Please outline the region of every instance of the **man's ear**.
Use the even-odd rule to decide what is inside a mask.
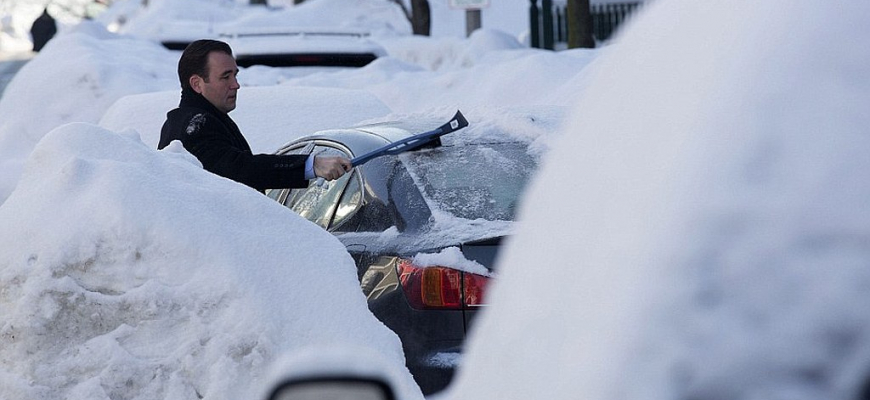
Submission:
[[[189,83],[192,89],[197,93],[202,94],[203,90],[203,85],[204,81],[203,78],[198,75],[194,74],[189,78]]]

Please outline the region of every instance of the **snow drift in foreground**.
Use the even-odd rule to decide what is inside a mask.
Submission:
[[[870,90],[870,3],[862,0],[839,2],[835,8],[823,2],[658,0],[649,4],[629,27],[617,48],[602,57],[599,70],[533,184],[520,212],[521,228],[501,260],[500,277],[490,294],[490,307],[475,331],[452,398],[634,400],[729,399],[848,400],[866,398],[870,364]],[[552,272],[529,266],[550,266]]]
[[[405,362],[398,338],[371,315],[359,288],[353,261],[333,236],[255,191],[202,170],[195,159],[176,145],[160,153],[144,145],[135,133],[117,134],[89,124],[70,124],[51,131],[30,155],[19,187],[0,208],[2,254],[0,266],[0,399],[179,399],[186,398],[238,399],[260,394],[269,365],[283,354],[316,345],[352,345],[370,349],[399,367]],[[398,372],[401,393],[412,398],[421,396],[408,371]]]

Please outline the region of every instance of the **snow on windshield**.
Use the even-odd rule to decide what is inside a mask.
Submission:
[[[491,221],[502,227],[508,226],[500,222],[514,220],[514,212],[526,183],[536,173],[539,160],[546,153],[564,116],[562,107],[525,106],[521,107],[473,107],[462,112],[469,118],[469,126],[458,131],[441,137],[442,146],[399,155],[416,185],[423,194],[435,219],[434,224],[437,231],[452,230],[456,224],[468,225],[470,221],[475,221],[474,225],[479,227]],[[423,114],[408,114],[399,117],[411,121],[423,119]]]
[[[537,166],[537,162],[526,150],[527,145],[522,143],[489,143],[485,144],[468,144],[460,146],[444,146],[433,149],[413,152],[401,159],[429,201],[429,206],[460,218],[472,220],[476,219],[512,221],[519,198],[529,178]]]

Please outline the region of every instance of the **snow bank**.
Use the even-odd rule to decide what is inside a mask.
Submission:
[[[25,160],[38,141],[52,129],[69,122],[84,122],[95,123],[99,121],[106,109],[122,96],[177,87],[176,55],[154,43],[110,34],[96,23],[83,23],[69,33],[58,36],[20,70],[6,88],[0,103],[0,168],[0,204],[11,193],[20,175]]]
[[[43,0],[4,0],[0,5],[0,59],[3,59],[4,55],[19,53],[30,53],[33,47],[30,30],[34,21],[42,14],[43,10],[47,9],[49,14],[55,19],[59,32],[63,32],[80,22],[84,16],[93,16],[105,8],[92,0],[68,0],[47,2]]]
[[[156,152],[145,145],[132,133],[116,134],[88,124],[71,124],[48,133],[30,157],[20,185],[0,209],[0,305],[0,398],[17,399],[201,398],[222,399],[250,398],[260,392],[268,366],[282,354],[313,346],[351,345],[372,349],[394,365],[404,365],[399,339],[370,314],[358,285],[354,263],[341,244],[329,234],[253,190],[203,171],[192,157],[176,145],[172,151]],[[412,398],[419,390],[406,370],[401,373],[400,390]]]
[[[411,31],[410,24],[399,6],[388,0],[318,0],[305,2],[298,5],[277,10],[265,10],[261,12],[251,12],[226,27],[228,32],[257,30],[268,31],[273,29],[282,28],[286,30],[294,30],[316,28],[324,28],[334,30],[348,30],[368,33],[378,36],[410,35]]]
[[[470,66],[490,52],[500,50],[516,50],[526,48],[514,38],[502,32],[488,29],[478,29],[466,40],[454,38],[435,38],[419,36],[414,36],[387,38],[379,38],[380,42],[387,50],[390,56],[421,67],[434,71],[445,69]]]
[[[215,38],[222,30],[222,26],[255,9],[234,1],[212,0],[149,0],[147,6],[143,6],[140,0],[118,0],[105,14],[100,16],[98,20],[114,32],[157,41],[191,41],[204,38]]]
[[[123,2],[109,10],[101,19],[103,23],[120,33],[161,41],[190,41],[203,38],[219,39],[220,36],[243,32],[269,32],[319,28],[357,31],[386,36],[410,34],[410,24],[398,6],[387,0],[322,0],[306,2],[296,6],[283,8],[251,7],[247,3],[207,0],[151,0],[147,7],[131,7]],[[135,0],[126,0],[127,4]]]
[[[870,60],[869,3],[859,0],[842,2],[836,7],[816,2],[659,0],[645,7],[612,51],[604,55],[595,76],[531,188],[520,214],[521,229],[501,259],[500,278],[489,294],[491,306],[479,322],[451,398],[547,399],[855,399],[865,392],[870,363],[870,268],[870,135]]]
[[[466,109],[478,106],[501,107],[524,106],[569,106],[575,103],[581,91],[575,90],[583,81],[575,79],[595,58],[600,50],[578,50],[562,53],[540,50],[524,49],[514,40],[499,32],[482,30],[476,33],[468,40],[444,39],[397,38],[382,42],[390,55],[359,69],[308,75],[285,80],[282,85],[337,87],[367,89],[396,112],[404,113],[421,112],[444,107]]]

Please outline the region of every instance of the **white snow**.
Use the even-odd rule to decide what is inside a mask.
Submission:
[[[466,259],[458,247],[447,247],[436,253],[418,253],[413,258],[413,264],[420,267],[449,266],[459,270],[476,274],[487,276],[491,275],[487,268],[475,261]]]
[[[552,53],[525,48],[518,33],[486,22],[510,2],[495,2],[484,14],[484,29],[467,39],[446,26],[461,26],[461,19],[433,25],[434,38],[411,37],[398,22],[375,36],[388,55],[361,69],[288,71],[259,67],[242,70],[239,109],[232,113],[257,151],[267,152],[311,130],[398,119],[445,116],[461,108],[472,124],[459,139],[479,139],[497,130],[530,143],[544,162],[521,206],[518,234],[510,240],[455,384],[443,399],[856,399],[870,371],[868,272],[870,127],[870,3],[848,0],[833,7],[823,2],[658,0],[649,3],[610,48]],[[0,104],[0,399],[221,398],[255,397],[280,375],[341,370],[374,373],[368,358],[406,399],[422,397],[404,367],[398,339],[367,312],[350,257],[333,237],[252,190],[205,172],[180,146],[154,151],[157,130],[177,97],[177,55],[135,35],[161,14],[136,15],[137,7],[124,10],[129,36],[110,35],[95,23],[69,27],[15,76]],[[192,35],[234,19],[233,5],[176,26]],[[196,3],[151,0],[174,18],[183,19]],[[422,262],[458,261],[452,251],[419,255]],[[436,221],[445,230],[493,229],[490,223],[468,229],[446,218]],[[434,16],[463,14],[433,1]],[[266,114],[285,108],[280,121],[300,120],[282,125]],[[400,236],[392,229],[379,237],[386,241]],[[440,362],[458,362],[446,353]],[[385,27],[374,18],[365,25]]]
[[[503,257],[484,318],[479,320],[450,399],[811,399],[840,400],[865,398],[870,361],[870,268],[870,179],[870,27],[870,3],[858,0],[828,4],[823,2],[658,0],[648,5],[612,49],[597,60],[595,73],[528,193],[520,214],[521,225]]]
[[[155,8],[143,14],[138,1],[119,2],[99,21],[67,26],[15,76],[0,100],[0,347],[0,399],[111,399],[255,398],[278,377],[296,370],[323,370],[339,363],[336,359],[350,357],[345,366],[375,364],[405,400],[422,397],[406,368],[398,339],[368,312],[350,256],[335,238],[251,189],[203,171],[198,162],[177,143],[162,151],[154,150],[165,113],[177,105],[179,89],[175,68],[179,55],[136,33],[151,19],[207,19],[177,24],[195,37],[204,23],[232,22],[234,6],[224,1],[204,16],[191,11],[202,3],[151,0]],[[255,67],[240,71],[239,108],[232,113],[256,152],[272,152],[287,141],[319,129],[347,127],[366,122],[448,116],[460,107],[472,123],[457,140],[481,139],[496,132],[531,143],[539,157],[550,147],[568,107],[578,95],[564,85],[575,84],[598,50],[554,53],[524,48],[511,35],[487,29],[466,40],[455,37],[414,38],[398,30],[391,36],[378,36],[388,54],[366,68],[289,70]],[[442,220],[440,225],[460,236],[474,229],[494,229],[484,223],[463,233],[458,221]],[[123,15],[126,24],[111,26],[125,35],[110,34],[105,28]],[[382,4],[367,25],[390,13]],[[358,2],[357,16],[377,2]],[[458,363],[457,355],[445,355],[443,362]],[[392,230],[380,235],[386,241],[398,233]]]
[[[268,0],[272,12],[240,7],[249,0],[149,0],[150,8],[141,8],[142,0],[114,0],[112,8],[104,12],[93,0],[61,0],[49,5],[49,12],[58,20],[61,30],[78,23],[84,15],[93,15],[112,30],[158,39],[171,36],[178,37],[199,38],[205,34],[214,35],[255,27],[282,25],[298,28],[326,27],[333,28],[341,26],[364,30],[376,34],[408,34],[412,29],[398,8],[387,5],[386,1],[353,1],[353,7],[347,7],[348,0],[310,0],[294,8],[292,0]],[[29,35],[30,26],[46,6],[46,0],[10,0],[0,3],[0,54],[11,52],[28,52],[32,48]],[[481,10],[482,28],[503,31],[528,45],[529,29],[529,2],[524,0],[501,1],[493,1]],[[431,33],[433,37],[462,39],[466,36],[466,10],[451,8],[447,0],[429,0],[432,18]],[[624,0],[592,0],[591,4],[622,2]],[[241,23],[232,21],[241,16]],[[275,12],[280,6],[287,9]]]
[[[21,183],[0,210],[0,241],[4,249],[0,267],[3,346],[0,354],[2,398],[106,398],[134,396],[140,398],[241,398],[260,389],[263,370],[278,354],[308,346],[350,343],[373,348],[400,366],[403,358],[397,339],[367,311],[351,258],[331,235],[256,192],[224,179],[215,179],[185,153],[157,152],[142,143],[134,132],[113,133],[89,124],[77,123],[55,129],[41,141],[29,159]],[[413,389],[408,373],[400,384]]]
[[[152,42],[110,34],[93,23],[85,23],[49,42],[41,55],[28,62],[16,75],[6,88],[0,103],[0,166],[0,199],[5,199],[11,192],[27,156],[39,140],[55,127],[71,122],[98,122],[107,108],[124,95],[167,89],[179,85],[173,62],[177,55]]]
[[[33,47],[30,31],[33,22],[47,9],[49,13],[56,21],[58,30],[62,32],[78,24],[86,16],[95,16],[106,8],[93,0],[68,0],[58,1],[30,0],[11,0],[0,2],[0,60],[6,59],[7,57],[29,55]]]

